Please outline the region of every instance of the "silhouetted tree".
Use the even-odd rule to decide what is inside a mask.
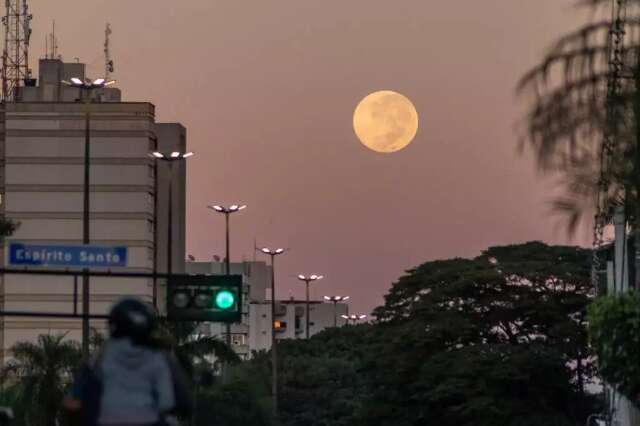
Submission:
[[[1,375],[3,383],[13,386],[16,408],[22,415],[21,421],[28,426],[56,426],[60,413],[61,404],[65,391],[70,383],[73,371],[79,364],[81,359],[81,352],[78,344],[73,341],[65,341],[65,334],[40,335],[36,343],[28,342],[18,342],[11,349],[12,357],[2,369]]]
[[[623,66],[614,71],[610,63],[611,17],[606,13],[612,2],[608,0],[583,0],[581,4],[593,10],[591,22],[559,39],[551,48],[540,63],[524,75],[517,88],[520,95],[528,95],[531,102],[526,118],[526,138],[536,157],[541,171],[559,176],[566,193],[553,201],[556,208],[568,214],[570,231],[574,230],[585,213],[594,212],[597,202],[596,195],[600,184],[604,214],[609,217],[615,205],[624,205],[628,218],[638,232],[640,181],[640,70],[638,60],[640,53],[640,0],[627,0],[625,19],[621,24],[624,31],[624,43],[616,46]],[[611,162],[602,163],[604,140],[609,135],[615,142],[611,150]],[[614,73],[620,77],[615,85],[611,84]],[[601,181],[600,172],[603,167],[607,171]]]

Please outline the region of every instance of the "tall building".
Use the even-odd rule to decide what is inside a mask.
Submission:
[[[20,88],[19,102],[5,103],[0,112],[0,156],[3,160],[0,176],[1,210],[7,218],[21,223],[17,232],[4,241],[1,259],[3,267],[10,267],[8,247],[11,243],[54,245],[82,244],[85,123],[85,104],[80,101],[79,89],[63,85],[61,81],[72,77],[85,78],[85,65],[78,63],[66,63],[56,59],[42,59],[39,64],[39,81]],[[95,245],[124,246],[128,249],[128,264],[124,267],[112,267],[112,271],[152,272],[165,270],[167,246],[168,171],[166,164],[157,164],[148,154],[155,150],[186,150],[186,130],[179,124],[155,123],[155,106],[147,102],[122,102],[119,89],[106,88],[97,93],[90,107],[90,242]],[[0,307],[5,311],[73,312],[74,277],[66,276],[4,274],[0,284]],[[5,317],[1,326],[0,341],[2,356],[16,341],[33,340],[40,334],[62,332],[75,339],[80,339],[81,321],[72,319]],[[124,295],[137,295],[151,302],[154,297],[154,284],[151,279],[91,277],[90,309],[92,313],[105,313],[111,304]],[[173,169],[173,255],[175,272],[184,271],[185,197],[185,165],[180,162]],[[104,322],[94,321],[91,326],[104,327]],[[158,281],[159,295],[163,292],[163,283]],[[63,269],[49,266],[45,269]],[[82,312],[78,301],[77,311]]]
[[[243,275],[243,295],[242,322],[231,325],[231,342],[234,349],[240,356],[249,357],[252,351],[269,350],[271,345],[271,267],[263,261],[248,261],[230,264],[231,274]],[[306,302],[290,299],[277,301],[275,320],[277,327],[276,339],[297,339],[306,337]],[[310,335],[314,335],[329,327],[333,327],[335,321],[338,326],[345,326],[345,320],[340,316],[349,312],[346,304],[335,305],[314,300],[310,301]],[[201,274],[222,275],[224,271],[224,262],[204,262],[188,261],[186,265],[186,272],[192,274]],[[206,323],[201,326],[200,332],[224,339],[227,330],[224,323]]]

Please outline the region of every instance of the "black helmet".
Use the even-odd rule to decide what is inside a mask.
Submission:
[[[127,298],[120,301],[113,306],[109,315],[109,323],[110,335],[115,338],[122,337],[129,337],[136,341],[143,341],[148,339],[156,326],[156,313],[154,307],[135,298]]]

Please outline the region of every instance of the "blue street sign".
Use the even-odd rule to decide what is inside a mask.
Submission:
[[[9,265],[54,266],[81,267],[123,267],[127,266],[128,249],[124,246],[104,246],[82,245],[33,245],[18,243],[9,243]]]

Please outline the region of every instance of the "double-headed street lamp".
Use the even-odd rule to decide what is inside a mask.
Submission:
[[[167,273],[170,277],[172,273],[172,209],[173,204],[172,199],[173,173],[173,164],[179,161],[182,161],[194,155],[193,151],[184,153],[179,151],[173,151],[170,153],[166,153],[155,151],[150,155],[157,160],[166,162],[168,166],[168,202],[167,235]],[[154,284],[153,294],[154,306],[157,304],[157,289]],[[157,187],[156,189],[156,197],[157,195]]]
[[[272,414],[274,419],[277,419],[278,405],[277,380],[277,353],[276,336],[275,319],[276,313],[275,306],[275,256],[283,254],[286,250],[282,248],[273,249],[266,247],[264,247],[259,250],[265,254],[269,255],[271,258],[271,344],[272,366]]]
[[[83,197],[83,237],[82,241],[85,246],[90,243],[90,105],[93,99],[93,91],[112,85],[116,81],[107,81],[103,78],[99,78],[95,80],[84,79],[84,81],[77,77],[73,77],[68,81],[61,81],[65,85],[80,89],[81,97],[85,105],[85,133],[84,156],[84,174]],[[89,321],[90,307],[89,270],[83,268],[82,293],[82,308],[83,312],[82,327],[82,353],[85,358],[89,355],[89,343],[90,325]]]
[[[238,205],[234,204],[227,207],[218,205],[209,205],[208,208],[214,211],[225,215],[226,233],[226,247],[225,270],[225,275],[230,275],[230,241],[229,218],[232,213],[238,212],[246,208],[246,205]],[[226,342],[229,347],[231,344],[231,325],[227,321],[226,326]]]
[[[310,283],[325,278],[321,275],[317,275],[315,274],[308,276],[301,274],[297,278],[301,281],[305,282],[306,286],[306,339],[309,339],[310,329],[310,302],[309,285]]]
[[[347,322],[348,324],[350,320],[353,324],[355,324],[359,321],[364,319],[368,316],[367,315],[361,314],[359,315],[355,314],[351,314],[349,315],[341,315],[341,317],[348,321]]]
[[[350,296],[324,296],[325,300],[333,303],[334,307],[334,327],[337,327],[337,303],[342,302],[349,300]]]

